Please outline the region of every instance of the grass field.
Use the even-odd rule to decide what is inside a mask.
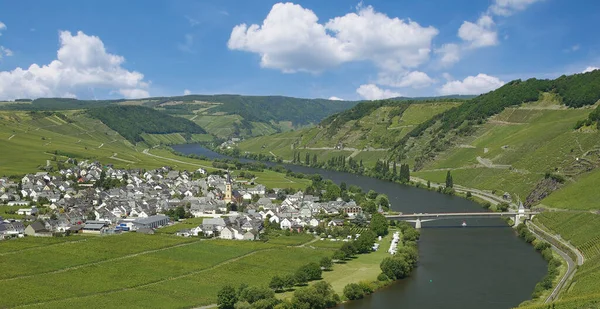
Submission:
[[[37,238],[6,241],[10,248],[2,250],[0,264],[3,270],[0,279],[4,287],[0,293],[0,307],[14,307],[24,305],[39,308],[57,308],[87,306],[92,303],[97,308],[129,307],[134,308],[192,307],[215,303],[217,291],[225,284],[238,285],[243,282],[252,285],[267,285],[274,275],[288,273],[309,262],[318,262],[322,257],[331,255],[331,250],[288,246],[313,238],[309,235],[297,235],[271,243],[215,240],[200,240],[196,238],[184,238],[166,235],[139,235],[133,232],[122,235],[89,238],[71,237],[65,242]]]

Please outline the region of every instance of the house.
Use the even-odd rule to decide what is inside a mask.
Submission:
[[[280,228],[283,230],[289,230],[292,226],[292,222],[286,218],[284,218],[284,219],[280,221]]]
[[[332,220],[328,223],[329,228],[330,227],[337,226],[343,226],[344,224],[344,220],[340,219],[334,219]]]
[[[247,231],[243,236],[243,240],[256,240],[257,238],[257,233],[256,233],[252,231]]]
[[[169,222],[169,217],[164,215],[155,215],[149,217],[143,218],[139,218],[133,221],[133,224],[136,229],[145,228],[158,228],[158,227],[167,225]]]
[[[224,239],[230,239],[230,240],[235,238],[235,234],[233,229],[229,227],[226,227],[222,229],[220,233],[219,238]]]
[[[319,220],[315,219],[317,218],[313,218],[308,222],[310,226],[315,227],[317,227],[319,224]]]
[[[105,230],[106,226],[106,224],[102,223],[87,223],[83,226],[82,231],[85,234],[100,234]]]
[[[50,231],[46,228],[45,224],[40,221],[36,221],[32,223],[32,224],[25,228],[24,232],[26,236],[47,237],[51,237],[52,235]]]
[[[27,208],[19,209],[16,214],[28,216],[36,215],[38,211],[38,210],[35,206],[31,208]]]
[[[358,214],[362,213],[362,208],[352,201],[352,202],[347,203],[341,208],[342,212],[348,214],[348,216],[352,217]]]

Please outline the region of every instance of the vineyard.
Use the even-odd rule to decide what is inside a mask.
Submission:
[[[546,212],[536,217],[543,226],[561,235],[561,237],[569,241],[581,251],[587,259],[600,256],[600,215],[584,212],[570,213],[572,212]]]
[[[98,237],[80,237],[74,236],[62,239],[27,238],[3,242],[0,261],[0,281],[3,287],[0,291],[0,309],[24,305],[41,308],[85,307],[92,303],[99,308],[129,307],[152,308],[201,306],[215,303],[217,291],[225,284],[238,285],[243,282],[254,285],[267,285],[274,274],[285,274],[309,262],[318,262],[322,257],[331,255],[333,251],[328,249],[287,247],[313,238],[307,234],[278,237],[277,241],[264,243],[260,242],[213,240],[203,240],[165,235],[140,235],[133,232],[121,235]]]
[[[596,308],[600,307],[600,296],[597,292],[600,288],[600,216],[589,212],[547,212],[536,216],[535,220],[546,228],[550,229],[575,246],[583,253],[586,259],[583,265],[579,267],[572,281],[565,291],[560,295],[560,301],[554,304],[556,309],[589,308]],[[534,306],[526,308],[543,308],[547,307],[539,307]]]

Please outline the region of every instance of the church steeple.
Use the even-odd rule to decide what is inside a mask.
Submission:
[[[229,171],[228,171],[226,176],[225,187],[225,196],[223,200],[226,202],[231,202],[232,200],[232,183]]]

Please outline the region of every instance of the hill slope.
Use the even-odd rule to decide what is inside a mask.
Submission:
[[[189,120],[174,117],[160,112],[153,109],[139,106],[109,106],[107,107],[95,108],[87,110],[87,114],[94,118],[98,119],[132,143],[144,141],[142,134],[167,134],[174,133],[197,134],[206,134],[207,132],[195,123]]]

